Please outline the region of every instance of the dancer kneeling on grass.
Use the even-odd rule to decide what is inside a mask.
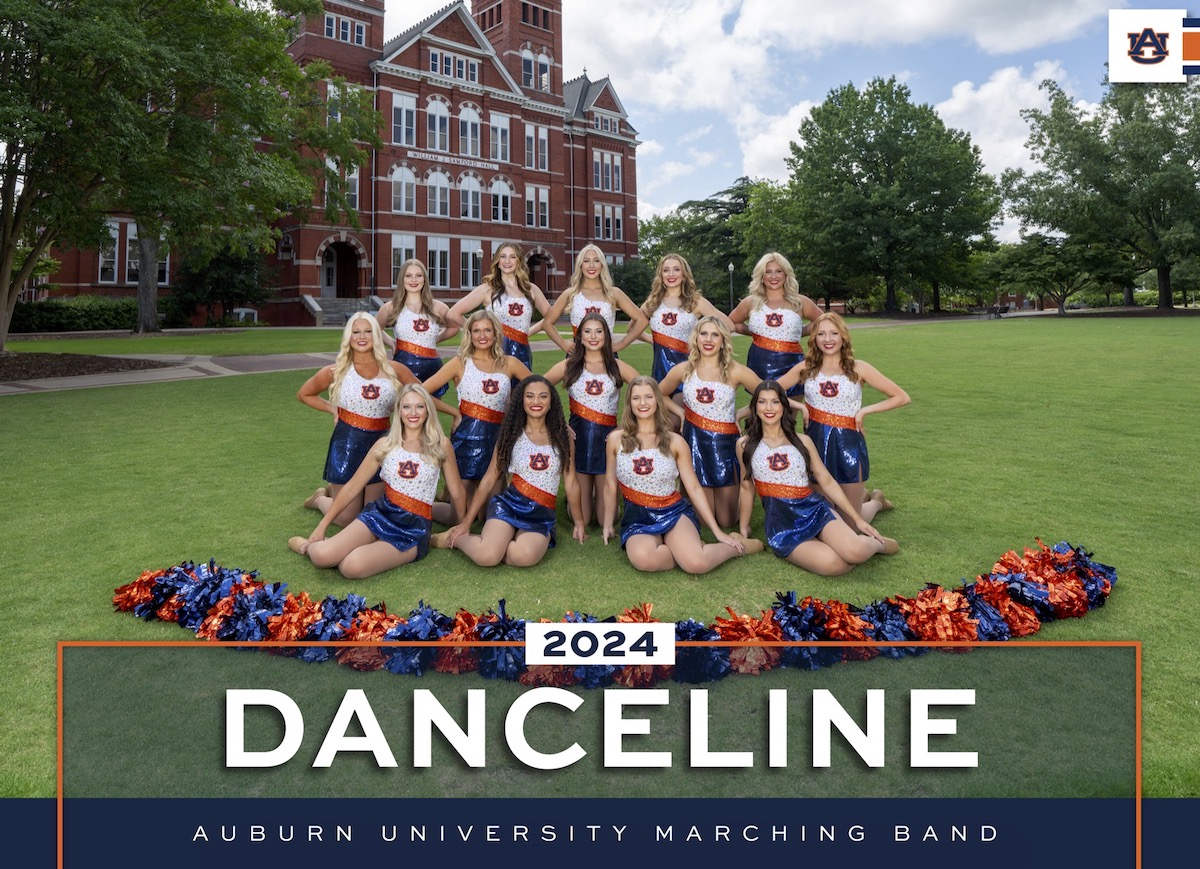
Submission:
[[[437,371],[424,385],[431,392],[452,380],[456,386],[459,415],[451,432],[451,441],[468,502],[475,496],[475,488],[487,470],[509,399],[513,380],[529,376],[530,371],[520,360],[503,352],[501,324],[495,314],[486,308],[469,314],[463,330],[458,353]],[[445,526],[459,522],[462,513],[440,499],[434,507],[434,519]]]
[[[761,541],[725,534],[717,523],[692,466],[691,454],[684,438],[670,430],[672,416],[655,378],[640,375],[631,381],[620,427],[607,438],[606,500],[602,534],[605,545],[613,534],[618,485],[626,501],[620,531],[621,545],[635,569],[650,572],[663,571],[678,566],[687,573],[702,574],[732,558],[764,549]],[[702,543],[697,513],[719,542]],[[691,501],[682,497],[678,489],[681,482]]]
[[[600,522],[605,514],[606,439],[616,426],[620,387],[638,377],[636,369],[614,356],[610,331],[604,318],[599,313],[589,313],[582,319],[578,332],[578,340],[573,344],[567,359],[554,364],[546,373],[547,380],[554,385],[562,382],[568,390],[570,412],[568,424],[574,435],[575,470],[581,493],[582,518],[586,527],[594,516]]]
[[[555,541],[557,495],[560,481],[564,484],[574,525],[573,538],[582,543],[586,538],[579,501],[579,488],[575,477],[572,444],[556,390],[542,375],[529,375],[514,389],[496,444],[492,460],[460,524],[432,537],[434,547],[459,549],[480,566],[493,566],[502,562],[520,568],[538,563]],[[486,519],[480,535],[470,534],[471,525],[486,503]],[[504,471],[510,476],[510,486],[495,496],[488,497]]]
[[[398,392],[402,385],[420,383],[407,366],[389,359],[383,339],[383,328],[371,314],[359,312],[350,317],[345,327],[338,355],[334,363],[321,369],[303,384],[297,394],[298,400],[314,409],[333,415],[336,421],[330,440],[323,477],[329,485],[316,489],[304,503],[305,507],[328,513],[342,487],[349,481],[376,442],[388,433]],[[357,496],[332,516],[335,524],[344,527],[354,519],[365,504],[378,499],[384,492],[383,482],[376,475]],[[434,404],[440,410],[457,417],[458,411],[435,399]],[[320,397],[324,391],[329,398]]]
[[[911,403],[908,393],[869,364],[855,359],[847,326],[838,314],[831,312],[818,316],[812,323],[808,356],[778,380],[789,393],[795,384],[802,385],[804,396],[803,413],[806,433],[816,445],[820,459],[865,520],[871,522],[879,512],[892,509],[892,504],[878,488],[867,492],[866,485],[870,469],[863,421],[867,415],[901,407]],[[886,399],[863,407],[863,383],[886,395]]]
[[[741,458],[743,478],[739,504],[741,534],[748,537],[755,492],[763,502],[766,543],[776,555],[821,576],[842,575],[877,553],[892,554],[898,551],[897,541],[881,535],[863,519],[822,464],[811,438],[795,432],[795,419],[784,388],[777,381],[765,380],[754,391],[751,402],[752,412],[744,436],[737,441],[737,452]],[[851,516],[859,534],[830,508],[831,502],[843,515]],[[808,485],[814,481],[824,497]]]
[[[379,439],[348,483],[341,488],[330,509],[308,538],[296,536],[289,539],[289,548],[310,558],[317,567],[335,567],[348,579],[364,578],[419,559],[427,553],[431,537],[432,506],[440,475],[444,476],[448,493],[460,512],[465,508],[465,496],[449,440],[443,435],[431,397],[420,384],[409,384],[399,390],[392,427],[387,436]],[[325,538],[332,517],[361,493],[368,483],[378,473],[386,486],[384,496],[365,507],[355,520],[330,539]]]

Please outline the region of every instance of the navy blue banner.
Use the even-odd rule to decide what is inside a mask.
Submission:
[[[572,869],[594,866],[648,867],[679,859],[725,857],[741,860],[884,860],[894,865],[920,865],[925,869],[1086,865],[1093,869],[1136,866],[1134,801],[1128,800],[939,799],[713,800],[566,799],[554,800],[445,799],[435,800],[73,799],[65,802],[65,866],[72,867],[238,867],[285,860],[290,869],[325,866],[347,860],[403,862],[478,859],[571,861]],[[24,867],[55,865],[55,801],[7,799],[0,801],[3,839]],[[1178,854],[1189,852],[1189,831],[1200,808],[1200,800],[1144,800],[1143,866],[1149,869],[1178,865]]]

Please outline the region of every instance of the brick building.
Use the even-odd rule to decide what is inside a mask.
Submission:
[[[350,85],[369,89],[383,120],[382,147],[372,152],[359,177],[349,178],[361,228],[327,224],[317,207],[306,222],[284,221],[276,258],[280,276],[280,299],[261,314],[273,324],[312,324],[354,305],[370,307],[370,297],[390,294],[401,261],[415,256],[427,264],[437,297],[451,302],[479,282],[499,244],[513,239],[524,247],[532,279],[551,297],[564,290],[578,249],[597,242],[614,263],[637,256],[636,134],[610,80],[564,79],[561,0],[474,0],[475,11],[458,1],[385,41],[383,0],[326,0],[324,15],[307,21],[290,50],[301,63],[322,58]],[[104,251],[58,252],[64,268],[51,279],[65,296],[86,293],[130,295],[137,291],[136,226],[117,216],[111,221],[113,244]],[[160,285],[166,287],[176,267],[168,252],[159,267]]]

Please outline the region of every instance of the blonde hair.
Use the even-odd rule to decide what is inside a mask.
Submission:
[[[426,406],[426,417],[420,432],[420,444],[418,452],[428,462],[440,465],[446,457],[443,434],[437,412],[428,393],[420,383],[409,383],[399,389],[391,417],[391,428],[374,454],[381,462],[391,450],[401,447],[406,433],[401,412],[402,403],[405,396],[415,393],[420,396]]]
[[[693,373],[700,360],[700,353],[698,335],[701,328],[707,324],[713,324],[719,331],[722,337],[722,344],[718,357],[722,382],[728,383],[733,366],[732,337],[727,327],[719,318],[710,315],[702,317],[696,322],[688,341],[688,355],[685,365],[683,379],[687,380]]]
[[[639,375],[628,384],[625,403],[620,424],[621,430],[620,452],[632,453],[641,447],[637,438],[638,420],[632,409],[632,393],[635,388],[641,386],[652,386],[656,402],[656,410],[654,418],[657,449],[665,455],[670,455],[670,435],[672,430],[671,411],[667,409],[658,381],[648,375]]]
[[[662,272],[667,261],[674,260],[680,263],[683,277],[680,287],[682,306],[683,310],[690,313],[694,310],[700,299],[700,294],[690,266],[684,257],[675,253],[669,253],[661,257],[657,265],[649,296],[642,306],[643,311],[648,315],[652,314],[658,307],[667,292],[662,280]]]
[[[481,308],[470,314],[464,323],[461,332],[460,344],[457,355],[464,363],[473,354],[473,344],[471,332],[471,327],[476,323],[485,319],[489,321],[493,327],[495,339],[492,345],[491,352],[492,359],[497,363],[503,358],[504,354],[502,339],[503,335],[503,327],[498,317],[489,308]]]
[[[350,316],[345,325],[338,354],[333,365],[333,376],[328,392],[329,400],[336,406],[338,402],[342,383],[353,365],[353,351],[350,345],[354,324],[360,320],[370,323],[372,334],[372,355],[378,366],[380,375],[386,378],[397,392],[401,385],[391,364],[391,359],[383,340],[383,327],[373,315],[363,311],[359,311]]]
[[[390,327],[398,320],[400,311],[405,302],[407,292],[404,282],[404,275],[410,267],[415,266],[419,268],[422,276],[423,284],[420,294],[421,313],[432,319],[440,325],[444,325],[443,319],[437,315],[434,309],[434,301],[426,267],[419,259],[412,258],[404,261],[400,268],[397,280],[395,284],[387,317],[383,324],[386,327]]]
[[[599,276],[602,294],[607,302],[612,305],[615,311],[617,304],[615,294],[615,285],[612,279],[607,260],[603,252],[597,245],[589,243],[582,248],[577,255],[572,274],[563,295],[565,310],[569,313],[574,297],[581,291],[583,278],[582,267],[583,257],[590,252],[594,253],[600,258],[601,267]]]
[[[841,316],[835,312],[826,312],[811,321],[811,329],[808,342],[808,352],[804,359],[800,374],[800,382],[802,383],[817,376],[823,364],[824,354],[819,348],[816,334],[819,326],[823,321],[828,321],[837,329],[842,339],[842,345],[839,353],[842,372],[851,382],[858,383],[860,379],[855,368],[855,361],[849,329]]]
[[[753,310],[759,310],[766,300],[766,290],[764,282],[765,269],[772,261],[777,262],[782,268],[785,274],[784,293],[784,300],[798,311],[802,310],[803,297],[799,292],[799,286],[793,269],[789,261],[780,252],[768,252],[761,257],[754,267],[748,289],[753,301]]]

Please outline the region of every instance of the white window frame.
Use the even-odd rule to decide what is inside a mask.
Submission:
[[[427,267],[430,286],[441,289],[448,289],[450,276],[450,239],[446,237],[428,237],[427,242]]]
[[[459,182],[460,202],[460,218],[477,221],[481,219],[482,186],[478,178],[471,176],[466,176]]]
[[[392,177],[392,213],[416,214],[416,194],[417,182],[415,173],[409,168],[405,166],[395,168]]]
[[[106,244],[101,246],[98,251],[98,283],[109,284],[117,284],[118,247],[120,231],[119,224],[109,219],[107,223],[110,241]],[[110,271],[110,276],[106,278],[105,273],[106,268]]]
[[[465,289],[473,288],[482,284],[482,255],[479,253],[482,249],[481,239],[464,238],[459,240],[460,256],[460,286]]]
[[[478,158],[480,154],[481,130],[481,121],[479,112],[472,108],[465,106],[460,108],[459,119],[459,153],[468,156]]]
[[[427,215],[433,217],[450,217],[450,199],[451,179],[444,173],[440,171],[433,171],[427,178]]]
[[[393,233],[391,237],[392,247],[392,287],[396,286],[400,278],[400,269],[405,261],[416,258],[416,239],[415,235]]]
[[[450,148],[450,136],[449,132],[450,114],[446,106],[439,101],[433,100],[426,106],[427,124],[427,149],[432,151],[449,152]]]
[[[510,162],[510,116],[491,112],[489,122],[490,160],[500,162]]]
[[[393,94],[392,123],[392,140],[393,144],[411,147],[416,147],[416,118],[417,112],[415,96],[408,94]]]
[[[512,191],[507,182],[498,180],[491,185],[492,205],[492,221],[500,223],[511,223],[511,209]]]

